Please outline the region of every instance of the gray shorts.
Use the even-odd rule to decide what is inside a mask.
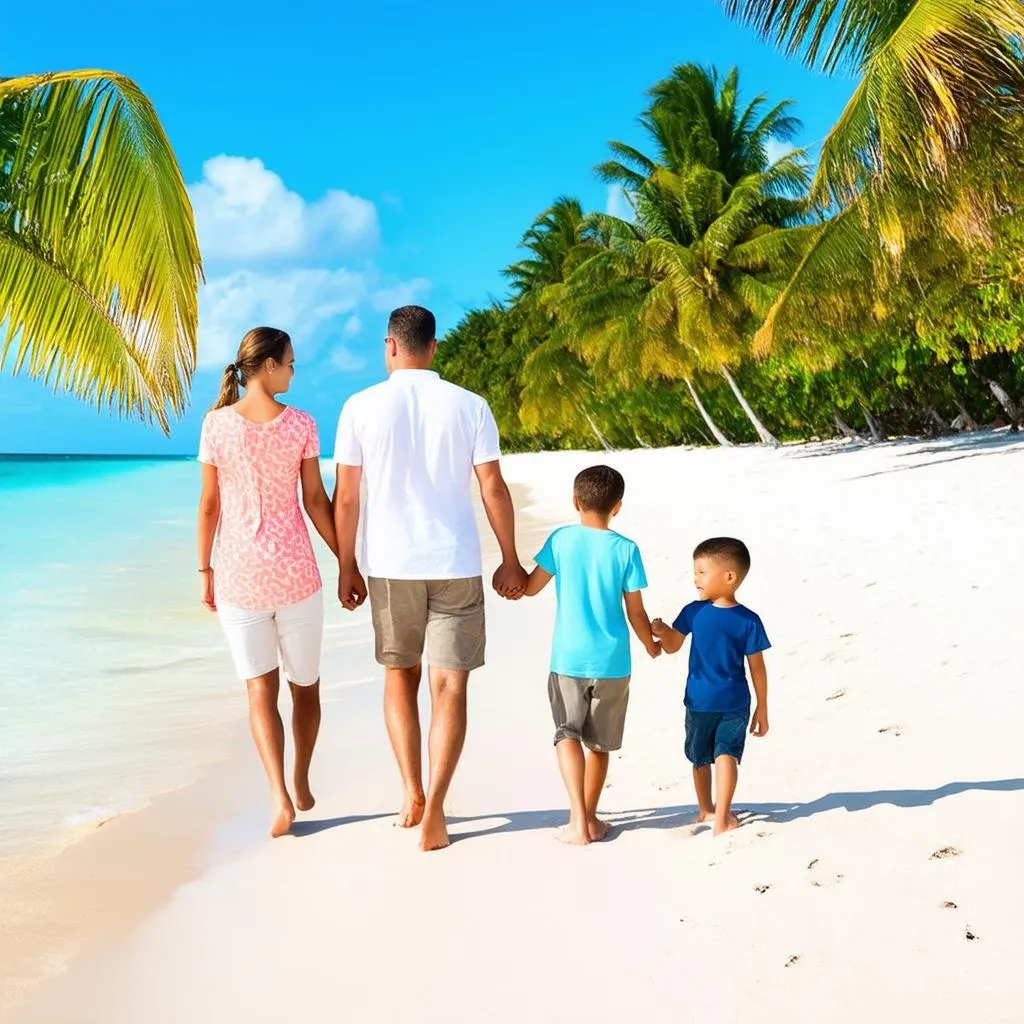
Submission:
[[[420,663],[425,649],[431,666],[438,669],[471,671],[484,665],[485,638],[484,590],[481,577],[431,581],[421,580],[397,580],[370,577],[367,582],[375,640],[375,653],[378,664],[395,668],[410,668]]]
[[[569,738],[577,739],[590,749],[599,752],[615,751],[621,748],[629,693],[630,676],[611,679],[579,678],[552,672],[549,676],[548,688],[555,729],[554,744]]]

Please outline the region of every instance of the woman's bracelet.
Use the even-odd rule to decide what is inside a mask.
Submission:
[[[200,568],[198,571],[199,574],[203,574],[208,573],[213,571],[213,566],[204,568]]]

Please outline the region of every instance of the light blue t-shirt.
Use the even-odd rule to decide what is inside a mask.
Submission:
[[[613,531],[576,525],[561,528],[552,533],[535,559],[537,565],[555,577],[557,606],[550,671],[574,677],[610,679],[628,676],[631,672],[630,640],[623,595],[647,587],[647,581],[639,550],[634,542]]]

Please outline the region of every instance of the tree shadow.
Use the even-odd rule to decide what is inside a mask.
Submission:
[[[955,782],[932,789],[895,789],[889,790],[833,792],[806,803],[769,803],[737,805],[737,811],[745,821],[785,823],[840,809],[856,812],[887,804],[904,808],[926,807],[939,800],[971,791],[1024,792],[1024,778]],[[498,813],[466,817],[448,818],[453,843],[478,836],[553,829],[563,825],[567,819],[567,810],[559,809]],[[606,813],[601,816],[614,826],[608,840],[614,840],[618,835],[639,829],[669,830],[693,824],[697,811],[696,804],[685,804]]]
[[[837,455],[882,450],[894,450],[898,458],[911,458],[917,456],[937,456],[921,465],[897,467],[853,479],[860,479],[957,460],[978,455],[1011,451],[1024,444],[1024,434],[1012,432],[1005,428],[983,428],[973,432],[946,436],[928,441],[917,437],[897,438],[876,442],[866,439],[848,441],[842,440],[826,441],[810,446],[796,448],[789,456],[798,459],[823,458]]]

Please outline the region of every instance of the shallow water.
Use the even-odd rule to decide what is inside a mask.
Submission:
[[[145,805],[153,795],[185,784],[225,751],[226,724],[245,715],[244,691],[234,678],[216,618],[199,605],[194,546],[194,523],[199,473],[193,460],[2,457],[0,461],[0,535],[5,539],[0,596],[0,643],[5,651],[0,678],[0,856],[56,848],[105,819]],[[351,647],[351,683],[367,673],[370,662],[359,635],[329,607],[326,648]]]

